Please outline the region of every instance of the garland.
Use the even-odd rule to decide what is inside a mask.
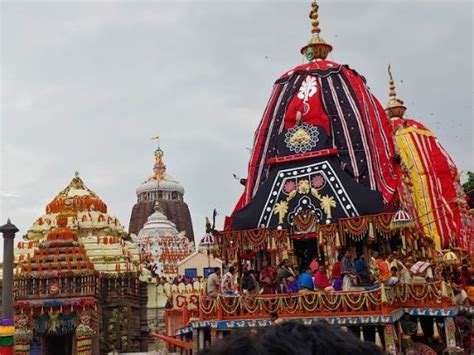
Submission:
[[[338,224],[334,223],[334,224],[321,225],[319,228],[319,232],[326,238],[333,237],[338,229]]]
[[[369,228],[370,218],[362,217],[352,217],[354,218],[339,219],[339,224],[342,232],[348,232],[352,239],[359,241],[362,240],[362,236],[367,234]]]
[[[277,296],[243,296],[231,297],[219,296],[215,299],[200,298],[199,309],[204,315],[209,316],[216,313],[218,308],[228,315],[234,315],[238,310],[242,314],[253,314],[259,311],[268,314],[276,312],[293,315],[299,312],[308,313],[313,313],[317,310],[336,312],[341,310],[345,304],[352,311],[359,312],[365,305],[368,309],[370,304],[378,306],[384,303],[380,289],[366,292],[354,292],[334,293],[328,294],[316,292],[312,293]],[[394,297],[389,297],[388,303],[393,303],[395,299]]]
[[[393,215],[392,213],[383,213],[378,215],[374,215],[372,218],[374,225],[378,232],[385,235],[392,235],[393,233],[392,229],[391,228],[391,222]]]

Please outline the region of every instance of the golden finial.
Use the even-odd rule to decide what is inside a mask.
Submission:
[[[309,16],[311,20],[312,28],[312,33],[320,33],[319,23],[318,16],[319,16],[318,12],[319,6],[316,2],[317,1],[313,1],[312,4]]]
[[[307,45],[301,49],[301,53],[305,55],[308,60],[311,61],[318,59],[325,60],[331,51],[332,50],[332,46],[328,44],[321,38],[320,33],[321,31],[319,25],[319,6],[315,0],[312,1],[311,8],[309,15],[311,21],[312,29],[311,28],[312,37]]]
[[[389,81],[389,100],[386,106],[385,110],[389,118],[395,118],[397,117],[402,118],[407,108],[404,106],[404,102],[396,97],[396,89],[391,70],[391,66],[389,63],[388,67]]]

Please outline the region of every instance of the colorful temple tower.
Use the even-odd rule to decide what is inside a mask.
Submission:
[[[158,144],[155,154],[155,163],[153,168],[154,174],[140,185],[136,190],[137,198],[137,202],[133,207],[130,219],[129,228],[130,234],[138,235],[148,218],[154,211],[155,202],[158,201],[165,216],[174,223],[179,231],[184,231],[186,236],[189,240],[194,241],[194,236],[191,217],[188,206],[184,200],[184,190],[183,186],[167,173],[167,169],[163,159],[164,152]],[[158,140],[158,137],[153,138]]]
[[[433,241],[437,250],[447,249],[457,247],[467,250],[471,248],[470,237],[473,231],[468,229],[470,216],[466,196],[460,182],[458,169],[449,155],[439,142],[435,134],[418,121],[404,116],[406,109],[402,100],[397,98],[394,80],[389,65],[389,100],[386,107],[386,113],[392,124],[396,150],[400,160],[400,199],[402,206],[413,216],[420,234],[424,235]]]
[[[154,211],[148,218],[142,229],[139,231],[138,236],[134,236],[133,238],[138,247],[143,265],[154,274],[167,277],[178,275],[178,263],[191,254],[194,250],[194,244],[185,236],[185,232],[178,232],[175,224],[167,219],[162,210],[158,201],[156,201]]]
[[[17,354],[97,354],[112,351],[138,351],[143,348],[147,333],[142,333],[142,322],[146,313],[146,287],[139,279],[140,272],[139,255],[136,246],[129,238],[117,218],[108,214],[107,205],[92,191],[87,188],[77,173],[69,185],[46,206],[46,213],[37,219],[15,250],[15,321],[16,325],[15,350]]]

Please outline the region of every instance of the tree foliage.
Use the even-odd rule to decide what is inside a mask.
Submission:
[[[474,172],[467,171],[468,178],[467,182],[466,182],[462,185],[465,192],[467,193],[472,190],[474,190]]]

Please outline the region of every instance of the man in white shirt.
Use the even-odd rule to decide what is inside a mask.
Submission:
[[[223,295],[227,295],[232,296],[236,294],[235,292],[234,275],[235,270],[233,266],[229,267],[228,272],[224,274],[221,284],[221,292]]]
[[[208,276],[206,292],[208,296],[213,297],[217,297],[219,291],[220,279],[221,272],[220,268],[216,268],[215,271]]]

